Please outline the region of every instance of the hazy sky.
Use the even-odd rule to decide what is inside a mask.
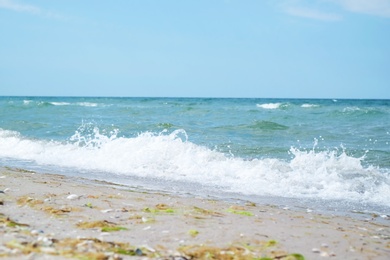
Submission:
[[[327,98],[390,98],[390,0],[109,0],[0,0],[0,95],[91,96],[235,97]]]

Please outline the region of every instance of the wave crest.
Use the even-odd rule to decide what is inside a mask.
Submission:
[[[266,103],[264,104],[257,104],[256,106],[263,109],[279,109],[282,105],[282,103]]]
[[[303,198],[340,199],[346,199],[357,202],[366,202],[389,206],[390,196],[390,174],[388,169],[380,169],[373,167],[366,167],[362,165],[363,158],[355,158],[347,155],[345,151],[318,151],[312,150],[308,151],[291,148],[290,152],[292,159],[288,161],[275,158],[246,160],[242,158],[229,156],[203,146],[197,145],[188,141],[187,133],[182,129],[169,132],[165,130],[159,133],[145,132],[131,138],[118,136],[118,130],[111,131],[106,134],[94,126],[81,126],[68,142],[46,141],[28,139],[22,136],[17,132],[0,129],[0,157],[21,160],[27,160],[40,165],[50,165],[58,167],[72,167],[85,171],[98,171],[118,175],[157,178],[197,183],[204,185],[212,185],[224,191],[237,192],[245,194]]]

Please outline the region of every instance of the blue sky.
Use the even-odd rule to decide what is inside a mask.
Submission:
[[[130,96],[185,97],[248,97],[293,98],[390,98],[390,0],[127,0],[102,1],[98,0],[0,0],[0,95],[69,96]]]

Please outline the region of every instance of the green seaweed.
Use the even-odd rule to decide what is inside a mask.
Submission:
[[[270,251],[261,246],[259,247],[253,246],[250,248],[240,245],[231,245],[223,248],[204,245],[196,245],[192,246],[185,246],[178,248],[178,252],[183,256],[189,259],[210,259],[233,260],[239,259],[246,260],[272,260],[276,259],[291,260],[304,260],[303,256],[299,254],[289,254],[283,251],[274,250]]]
[[[199,233],[199,231],[194,229],[189,230],[188,232],[192,237],[196,237]]]
[[[152,209],[148,207],[147,207],[143,209],[144,212],[149,213],[156,213],[156,210],[154,209]]]
[[[274,240],[270,240],[266,242],[265,246],[267,247],[271,247],[276,245],[277,243],[278,242]]]
[[[29,225],[27,224],[21,223],[15,222],[17,221],[12,220],[8,217],[4,216],[6,215],[0,214],[0,224],[3,223],[8,227],[13,227],[11,228],[20,227],[29,227]]]
[[[305,260],[305,257],[302,255],[297,253],[293,253],[293,254],[288,255],[295,258],[295,260]]]
[[[163,210],[163,212],[168,213],[173,213],[171,214],[175,213],[175,210],[170,208],[169,208],[165,210]]]
[[[127,228],[119,226],[106,226],[101,228],[101,232],[112,232],[124,230],[127,230]]]
[[[89,208],[93,208],[93,206],[91,202],[89,202],[84,205],[84,206]]]
[[[147,207],[143,209],[144,212],[149,213],[155,214],[162,213],[168,213],[172,214],[175,213],[175,210],[171,208],[164,204],[157,204],[155,208],[151,208]]]
[[[193,208],[196,213],[204,215],[215,216],[220,217],[224,215],[218,212],[209,210],[194,206]]]
[[[120,254],[124,255],[135,256],[135,254],[134,250],[130,249],[131,250],[122,248],[118,248],[114,250],[114,252]]]
[[[127,230],[127,228],[116,225],[115,223],[104,220],[104,221],[85,222],[81,222],[77,224],[77,227],[86,229],[93,228],[100,228],[101,232],[112,232],[124,230]]]
[[[230,213],[246,216],[254,216],[254,214],[252,212],[240,210],[237,210],[230,208],[227,211]]]

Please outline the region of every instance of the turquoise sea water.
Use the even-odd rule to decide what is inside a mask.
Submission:
[[[388,214],[390,207],[390,100],[272,99],[152,98],[32,97],[0,97],[0,166],[12,166],[47,172],[56,172],[93,179],[99,179],[128,185],[182,192],[243,197],[261,201],[266,198],[285,203],[297,202],[333,208],[368,210]]]

